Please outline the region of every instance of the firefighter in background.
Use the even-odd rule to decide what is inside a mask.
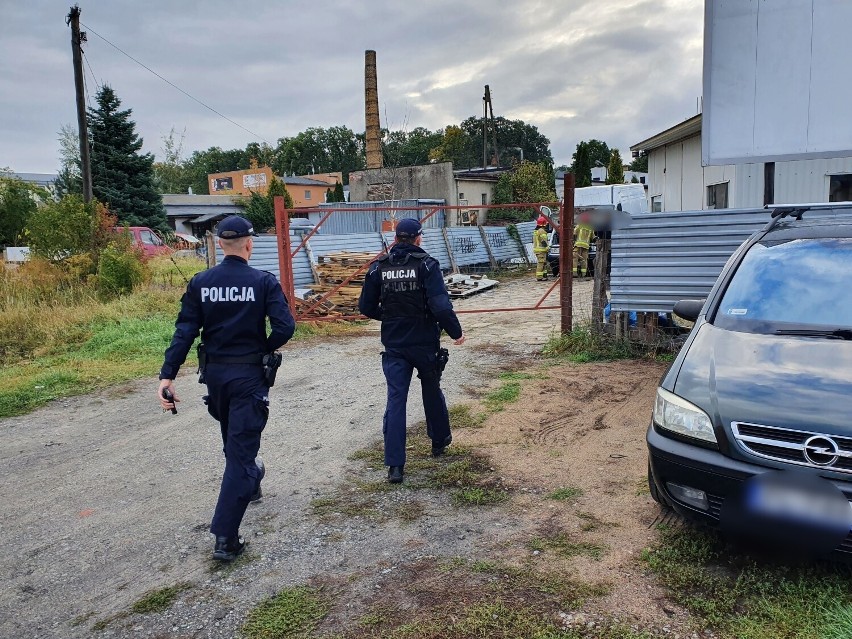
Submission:
[[[574,249],[573,254],[574,262],[573,269],[575,274],[579,277],[586,277],[590,244],[594,240],[595,236],[594,230],[590,223],[589,215],[586,212],[579,217],[579,223],[575,225],[573,234],[574,238]]]
[[[548,275],[548,266],[547,257],[549,249],[548,234],[547,226],[548,222],[546,217],[542,215],[537,218],[537,225],[533,233],[533,249],[537,262],[536,277],[537,281],[543,281],[547,279]]]

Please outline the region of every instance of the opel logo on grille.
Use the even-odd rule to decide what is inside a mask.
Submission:
[[[812,464],[820,466],[831,466],[837,461],[839,448],[837,444],[833,439],[818,434],[807,439],[804,444],[803,453],[806,460]]]

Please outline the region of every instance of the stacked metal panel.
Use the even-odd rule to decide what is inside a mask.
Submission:
[[[483,227],[493,256],[498,263],[508,262],[514,259],[523,257],[518,241],[510,235],[506,227],[486,226]]]
[[[650,213],[634,217],[631,226],[612,232],[611,303],[612,311],[670,312],[676,302],[682,299],[699,299],[706,298],[726,262],[739,246],[755,232],[763,228],[770,219],[770,211],[763,209],[731,209],[682,212]],[[806,219],[837,218],[852,218],[852,209],[837,212],[814,210],[805,213]]]
[[[449,239],[449,243],[456,265],[461,268],[463,267],[484,264],[489,264],[489,256],[478,227],[452,227],[447,229]]]

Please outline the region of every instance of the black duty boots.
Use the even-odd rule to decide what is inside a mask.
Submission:
[[[230,538],[222,536],[217,536],[213,556],[213,560],[224,561],[232,561],[238,557],[244,551],[246,544],[241,536]]]
[[[433,457],[438,457],[444,454],[447,447],[451,444],[452,440],[452,435],[448,435],[441,443],[437,443],[433,442],[431,451]]]

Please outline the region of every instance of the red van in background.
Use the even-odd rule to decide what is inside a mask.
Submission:
[[[126,230],[130,233],[133,245],[137,248],[141,249],[145,257],[147,258],[159,255],[167,255],[172,253],[173,249],[166,245],[161,236],[151,229],[147,227],[130,226],[132,227],[115,227],[116,232],[124,232]]]

